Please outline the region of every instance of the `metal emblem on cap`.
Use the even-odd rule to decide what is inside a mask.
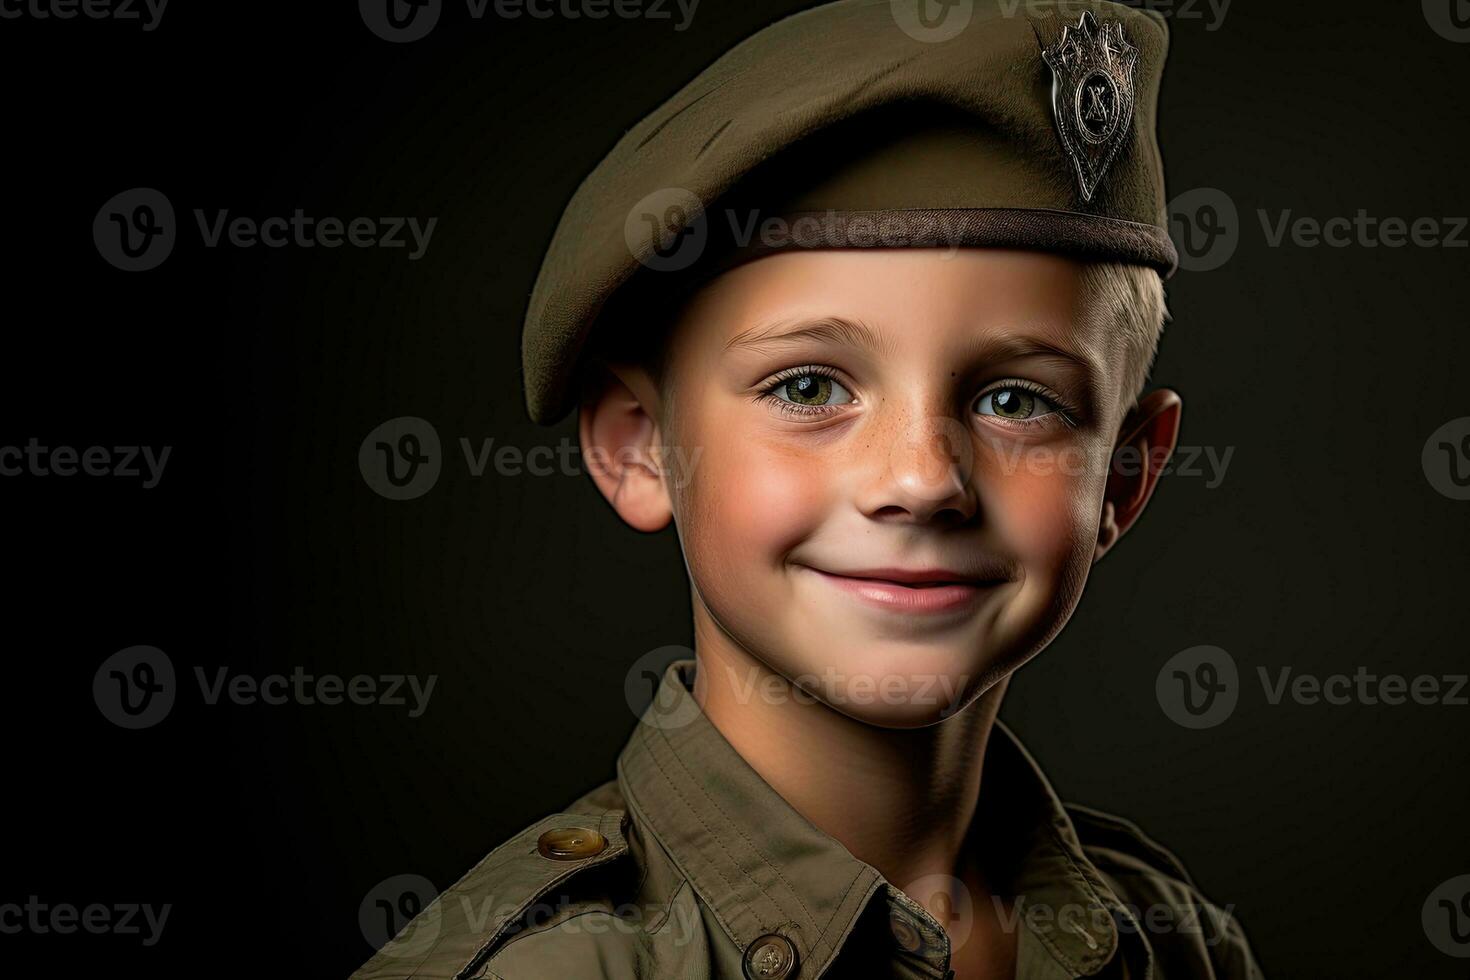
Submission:
[[[1091,11],[1084,11],[1077,25],[1064,27],[1061,39],[1043,51],[1043,58],[1053,73],[1052,103],[1056,123],[1063,144],[1073,164],[1084,200],[1090,201],[1100,181],[1119,149],[1129,139],[1134,103],[1133,78],[1138,52],[1126,39],[1121,23],[1113,19],[1099,27]]]

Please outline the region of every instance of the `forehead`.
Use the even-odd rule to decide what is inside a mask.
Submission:
[[[731,349],[744,340],[783,324],[827,318],[859,322],[872,330],[889,353],[947,355],[985,340],[1029,340],[1075,353],[1101,370],[1107,364],[1104,326],[1098,317],[1087,315],[1082,263],[1057,254],[1007,249],[869,249],[792,251],[758,259],[725,273],[695,293],[681,320],[679,346],[706,351]]]

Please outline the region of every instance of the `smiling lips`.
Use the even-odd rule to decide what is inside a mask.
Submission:
[[[967,608],[992,589],[1008,580],[1003,574],[969,575],[942,569],[910,569],[888,568],[835,572],[804,566],[824,580],[867,603],[891,611],[921,613],[953,612]]]

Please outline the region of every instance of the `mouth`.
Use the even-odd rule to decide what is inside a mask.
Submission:
[[[934,568],[884,568],[832,571],[808,565],[800,565],[827,583],[871,606],[895,612],[910,613],[951,613],[971,610],[983,598],[1011,579],[994,571],[974,574]]]

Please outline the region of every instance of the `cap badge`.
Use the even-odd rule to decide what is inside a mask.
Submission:
[[[1133,79],[1138,52],[1125,38],[1121,22],[1111,20],[1099,27],[1091,11],[1083,12],[1077,25],[1064,27],[1061,38],[1043,51],[1043,58],[1053,73],[1052,104],[1059,135],[1076,172],[1083,199],[1090,202],[1099,182],[1120,148],[1129,138],[1134,104]]]

